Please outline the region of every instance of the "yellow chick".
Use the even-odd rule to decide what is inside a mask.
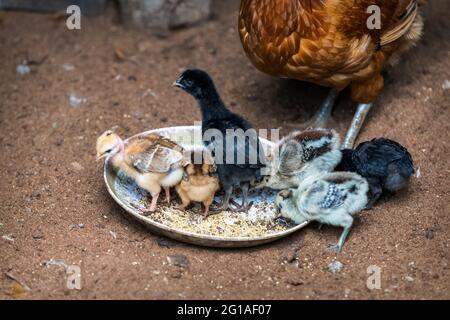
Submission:
[[[195,153],[191,153],[191,161],[185,168],[184,176],[181,182],[176,186],[176,190],[181,199],[182,203],[179,208],[183,210],[187,208],[192,202],[201,202],[204,207],[203,217],[208,217],[210,205],[213,203],[215,194],[220,188],[218,177],[213,174],[215,170],[213,165],[203,159],[198,165],[195,160]],[[201,160],[203,155],[200,155]]]
[[[115,169],[121,169],[141,187],[149,192],[152,198],[150,208],[143,210],[144,213],[149,212],[153,212],[156,210],[158,198],[162,188],[165,190],[167,203],[170,203],[170,188],[175,186],[182,180],[184,171],[183,168],[183,148],[174,142],[157,134],[152,134],[133,139],[125,144],[119,136],[111,131],[106,131],[97,140],[97,160],[105,159],[110,162]]]

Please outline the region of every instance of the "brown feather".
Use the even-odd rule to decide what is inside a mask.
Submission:
[[[420,34],[421,25],[418,20],[416,0],[360,0],[356,1],[320,0],[242,0],[239,21],[239,30],[244,49],[249,58],[258,69],[271,75],[312,82],[321,85],[342,89],[349,85],[357,92],[352,93],[353,98],[360,102],[373,101],[382,89],[383,83],[379,78],[382,70],[389,58],[399,49],[410,47],[400,41],[416,42],[419,37],[413,35]],[[368,14],[366,8],[375,4],[381,8],[381,30],[368,30],[367,25]],[[414,34],[409,31],[415,27]]]
[[[155,134],[152,134],[147,136],[137,138],[129,142],[126,147],[125,160],[127,164],[133,167],[142,173],[149,172],[160,173],[164,173],[168,172],[175,167],[181,166],[183,158],[183,149],[176,143],[168,139]]]

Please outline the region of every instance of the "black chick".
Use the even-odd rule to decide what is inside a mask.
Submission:
[[[355,149],[344,149],[342,152],[343,157],[340,163],[335,170],[338,171],[348,171],[355,172],[364,177],[369,182],[369,201],[366,208],[369,209],[374,205],[384,191],[396,192],[406,187],[411,176],[414,172],[413,160],[407,149],[395,141],[383,138],[377,138],[370,141],[362,143]]]
[[[199,104],[202,115],[202,132],[204,144],[211,150],[217,169],[218,176],[222,186],[225,191],[225,195],[221,205],[212,211],[228,210],[233,189],[237,185],[241,187],[243,198],[242,205],[237,207],[236,211],[247,211],[249,207],[248,198],[248,191],[251,182],[257,179],[261,179],[261,170],[264,166],[264,152],[259,141],[258,136],[250,123],[240,116],[228,110],[222,101],[210,76],[202,70],[192,69],[184,72],[174,84],[193,96]]]

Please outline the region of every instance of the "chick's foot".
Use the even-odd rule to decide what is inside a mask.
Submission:
[[[211,207],[210,210],[212,212],[218,213],[219,212],[228,210],[230,202],[231,196],[233,190],[232,186],[231,188],[227,189],[224,196],[222,203],[217,207]],[[215,201],[214,202],[215,204]]]
[[[340,253],[342,249],[342,247],[338,244],[329,244],[328,247],[329,250],[336,253]]]
[[[149,208],[143,208],[140,206],[136,204],[131,204],[132,207],[139,211],[140,214],[144,216],[148,216],[148,214],[152,212]]]
[[[329,250],[334,251],[332,252],[340,253],[342,249],[347,238],[351,228],[351,224],[347,226],[345,226],[343,231],[341,235],[337,244],[331,244],[328,246]]]
[[[210,205],[206,205],[202,204],[203,208],[203,215],[204,219],[208,218],[208,217],[217,213],[218,212],[211,212],[210,209]]]
[[[248,210],[253,206],[254,202],[250,202],[249,204],[242,204],[244,205],[235,204],[236,208],[229,208],[230,211],[235,212],[244,212],[248,213]]]
[[[189,203],[187,204],[182,204],[175,206],[175,208],[176,210],[185,211],[192,208],[193,206],[194,208],[194,204],[193,203]]]
[[[152,200],[149,208],[144,211],[146,213],[151,213],[156,211],[157,207],[157,202],[159,197],[159,193],[157,194],[153,196],[152,195]]]

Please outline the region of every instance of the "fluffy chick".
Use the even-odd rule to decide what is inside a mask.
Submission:
[[[221,185],[225,191],[225,195],[221,205],[213,211],[220,211],[229,209],[229,205],[234,186],[238,185],[242,188],[243,199],[242,204],[236,211],[247,211],[249,207],[248,200],[248,193],[250,182],[260,178],[260,171],[264,166],[264,152],[255,130],[251,131],[252,125],[240,116],[228,110],[222,101],[210,76],[202,70],[193,69],[185,71],[174,84],[197,99],[203,117],[202,126],[203,143],[212,151]]]
[[[106,131],[97,140],[97,160],[106,159],[105,161],[110,161],[114,169],[121,169],[141,187],[149,192],[152,198],[151,204],[149,209],[143,210],[143,212],[153,212],[156,210],[157,202],[162,186],[165,190],[167,203],[170,203],[170,188],[178,184],[181,180],[183,176],[183,167],[184,161],[182,148],[174,142],[156,134],[152,134],[134,139],[125,144],[119,136],[111,131]]]
[[[291,219],[298,224],[308,221],[317,221],[320,223],[343,227],[344,229],[337,244],[330,245],[330,249],[337,252],[341,251],[353,223],[353,215],[364,209],[368,201],[367,195],[369,188],[367,181],[356,173],[344,172],[334,172],[309,177],[302,182],[297,189],[292,189],[281,191],[276,198],[276,204],[280,212],[281,216]]]
[[[267,187],[280,190],[297,186],[307,177],[325,172],[331,172],[341,160],[342,155],[340,149],[341,145],[339,135],[334,130],[322,129],[313,129],[315,130],[296,131],[281,139],[268,158],[268,162],[270,163],[271,175],[265,177],[254,185],[258,188]]]
[[[343,150],[343,156],[342,160],[335,170],[340,171],[349,171],[358,173],[368,181],[370,188],[370,199],[367,208],[371,208],[377,201],[384,191],[392,192],[396,192],[406,187],[414,170],[413,160],[407,149],[395,141],[383,138],[377,138],[370,141],[362,143],[354,150],[348,149]]]
[[[218,177],[214,175],[215,169],[213,164],[204,159],[199,164],[195,161],[196,159],[195,153],[191,153],[191,161],[185,168],[185,172],[182,181],[176,186],[176,190],[181,199],[182,203],[180,209],[184,210],[193,202],[201,202],[204,207],[203,217],[209,216],[209,206],[213,203],[215,194],[220,188]],[[202,160],[203,152],[198,152],[202,154],[198,157]]]

